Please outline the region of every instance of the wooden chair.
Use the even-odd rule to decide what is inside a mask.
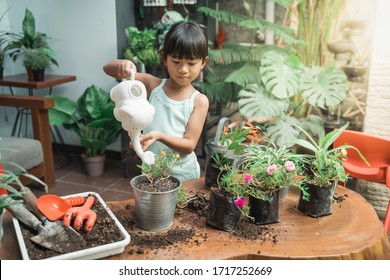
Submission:
[[[368,181],[386,184],[387,187],[390,188],[390,139],[372,135],[357,131],[349,130],[345,130],[334,143],[334,147],[338,147],[344,144],[348,144],[354,146],[360,151],[370,164],[372,166],[368,166],[359,156],[357,152],[352,149],[347,149],[347,159],[343,164],[345,170],[351,177]],[[384,227],[387,234],[389,234],[390,226],[390,201],[389,201],[384,223]]]
[[[30,109],[31,111],[31,116],[34,139],[38,140],[41,144],[43,156],[43,161],[37,165],[27,169],[29,173],[43,180],[47,184],[49,188],[55,186],[55,179],[54,164],[50,130],[48,109],[54,106],[54,100],[52,99],[39,96],[21,96],[4,94],[0,94],[0,106],[5,106]],[[27,177],[21,176],[22,183],[27,184],[31,182]],[[23,143],[23,138],[17,140]],[[24,139],[28,141],[32,139]]]

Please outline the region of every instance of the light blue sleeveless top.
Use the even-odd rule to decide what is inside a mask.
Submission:
[[[143,134],[153,131],[158,131],[173,136],[182,138],[186,130],[188,121],[194,107],[194,99],[200,93],[196,91],[187,100],[177,101],[173,100],[166,95],[163,89],[167,79],[163,79],[160,85],[151,91],[149,102],[156,108],[152,124],[146,129],[144,129]],[[182,181],[188,180],[200,177],[200,168],[195,151],[190,154],[180,154],[181,160],[172,168],[172,175]],[[170,148],[158,141],[148,148],[157,155],[162,149],[166,150]]]

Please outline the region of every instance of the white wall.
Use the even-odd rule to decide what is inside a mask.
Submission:
[[[108,91],[116,84],[115,80],[105,75],[102,69],[104,63],[117,57],[117,37],[115,0],[29,0],[0,0],[0,14],[9,9],[6,16],[0,24],[0,28],[6,28],[17,33],[22,31],[22,22],[26,7],[33,13],[37,31],[45,33],[51,37],[49,43],[55,52],[59,67],[53,66],[46,70],[48,74],[69,75],[76,75],[77,81],[54,87],[53,94],[68,97],[75,100],[82,94],[87,87],[94,84]],[[0,134],[9,131],[14,119],[11,110],[0,108]],[[26,72],[21,61],[14,63],[11,59],[5,66],[4,75],[12,75]],[[79,138],[69,131],[61,129],[62,134],[66,144],[79,145]],[[34,91],[34,95],[48,95],[48,90]],[[112,150],[120,150],[119,141],[108,148]],[[0,93],[9,93],[8,87],[0,87]],[[27,94],[26,90],[17,90],[16,94]]]

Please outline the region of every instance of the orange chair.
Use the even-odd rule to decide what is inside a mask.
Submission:
[[[334,143],[334,147],[338,147],[347,144],[355,147],[360,151],[370,164],[372,166],[369,166],[361,159],[356,151],[352,149],[347,149],[347,159],[343,164],[345,170],[351,177],[377,183],[385,183],[388,188],[390,188],[390,139],[380,137],[357,131],[349,130],[345,130]],[[390,200],[389,202],[384,222],[384,227],[387,234],[389,234],[390,224]]]

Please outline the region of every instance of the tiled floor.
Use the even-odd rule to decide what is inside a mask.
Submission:
[[[124,169],[123,164],[119,161],[107,159],[105,165],[105,170],[103,175],[96,177],[87,176],[81,161],[80,155],[71,155],[69,164],[64,165],[68,159],[68,157],[60,153],[55,153],[54,156],[56,168],[55,176],[56,178],[56,183],[55,187],[49,189],[49,193],[61,196],[66,195],[75,194],[83,192],[96,192],[106,201],[124,200],[131,198],[131,191],[130,182],[131,178],[139,174],[139,169],[136,165],[141,163],[139,159],[136,156],[129,165],[129,176],[127,179],[124,175]],[[38,188],[32,187],[32,190],[38,197],[46,193]],[[201,175],[203,175],[205,159],[198,159],[201,166]]]

